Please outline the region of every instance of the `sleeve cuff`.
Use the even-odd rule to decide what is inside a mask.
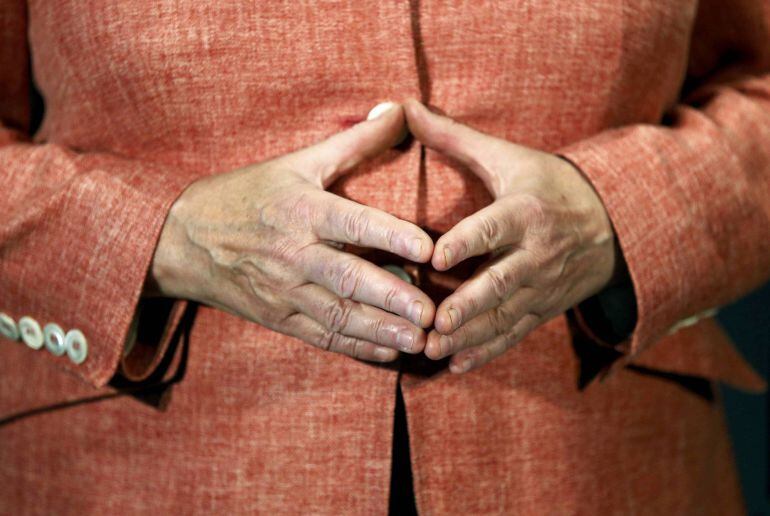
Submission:
[[[156,369],[164,357],[175,329],[178,325],[187,305],[186,301],[163,298],[153,298],[140,301],[129,332],[120,365],[119,373],[122,377],[131,382],[139,382],[148,378]]]
[[[21,144],[5,146],[0,154],[0,165],[29,180],[18,185],[29,190],[29,195],[11,199],[13,217],[2,240],[4,257],[0,264],[0,291],[4,292],[5,305],[0,308],[13,320],[33,319],[40,328],[56,325],[66,334],[78,336],[79,357],[46,351],[47,346],[30,346],[30,351],[97,387],[102,387],[122,368],[127,344],[129,348],[125,369],[131,378],[142,378],[163,351],[163,335],[169,333],[170,327],[146,338],[143,321],[156,309],[136,311],[144,302],[141,296],[159,237],[170,207],[195,178],[195,174],[170,168],[164,165],[106,154],[78,154],[54,144],[36,145]],[[157,341],[155,346],[144,346],[145,338]],[[178,308],[168,311],[169,315],[182,313]]]

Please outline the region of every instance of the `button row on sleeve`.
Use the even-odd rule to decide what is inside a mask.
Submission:
[[[668,330],[668,334],[671,335],[679,331],[679,330],[693,326],[698,323],[703,319],[713,317],[718,313],[718,309],[714,308],[712,309],[705,310],[699,313],[686,318],[679,321],[675,324]]]
[[[0,311],[0,335],[10,340],[16,341],[20,339],[31,349],[39,350],[45,345],[46,349],[55,356],[61,356],[66,353],[72,362],[76,364],[82,364],[88,356],[88,344],[84,335],[79,329],[73,329],[65,333],[61,326],[54,323],[49,323],[42,329],[36,320],[28,316],[21,317],[17,324],[12,317]]]

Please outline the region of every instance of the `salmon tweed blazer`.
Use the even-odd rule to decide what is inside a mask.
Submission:
[[[737,514],[744,510],[720,400],[707,395],[714,381],[760,391],[765,383],[748,367],[708,314],[766,281],[770,272],[770,6],[769,0],[350,0],[217,0],[0,0],[0,310],[12,324],[24,318],[81,331],[89,347],[84,362],[0,337],[0,514],[128,514],[243,513],[386,514],[397,384],[405,396],[416,504],[422,514]],[[576,312],[554,318],[493,363],[463,376],[448,373],[445,363],[406,357],[385,367],[335,355],[209,307],[141,298],[142,288],[167,209],[191,181],[277,156],[321,140],[364,118],[375,103],[417,97],[464,123],[510,141],[562,155],[582,169],[604,201],[628,264],[638,305],[638,322],[630,339],[614,348],[594,340]],[[456,164],[414,142],[378,157],[335,186],[334,191],[440,233],[491,201],[479,180]],[[29,106],[32,77],[46,105],[41,126],[32,133]],[[602,372],[589,382],[585,372],[597,367]]]

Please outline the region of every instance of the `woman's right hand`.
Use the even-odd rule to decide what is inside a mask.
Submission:
[[[151,289],[160,295],[198,301],[245,318],[327,350],[343,353],[360,359],[383,362],[395,359],[399,352],[421,353],[427,340],[423,329],[432,324],[436,306],[423,292],[380,267],[338,248],[341,243],[385,250],[416,262],[427,262],[433,254],[433,241],[421,228],[386,213],[326,192],[324,188],[365,159],[372,158],[398,143],[406,128],[402,106],[396,105],[374,120],[363,122],[320,143],[269,161],[193,182],[172,207],[162,231],[151,268]]]

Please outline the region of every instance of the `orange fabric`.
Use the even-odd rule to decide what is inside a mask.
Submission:
[[[770,109],[770,2],[666,0],[567,2],[438,0],[330,2],[76,2],[61,0],[1,0],[0,5],[0,180],[0,310],[17,319],[23,315],[82,329],[90,344],[89,357],[81,367],[18,343],[0,342],[0,513],[57,514],[231,512],[384,513],[387,507],[394,397],[400,381],[406,402],[417,503],[420,513],[735,514],[743,509],[719,400],[713,403],[668,379],[625,367],[627,363],[759,389],[764,385],[710,322],[665,337],[675,322],[733,299],[767,279],[770,268]],[[498,360],[468,375],[449,375],[445,362],[427,364],[417,356],[383,367],[333,355],[208,307],[176,313],[159,349],[166,354],[137,361],[158,368],[138,385],[121,378],[106,386],[118,368],[157,236],[170,203],[197,177],[230,170],[308,145],[362,119],[374,103],[420,97],[464,123],[511,141],[562,154],[582,169],[606,203],[632,276],[641,312],[630,347],[605,380],[577,390],[579,363],[564,316],[554,319]],[[454,163],[414,143],[377,158],[333,187],[339,193],[441,232],[490,201],[480,182]],[[28,137],[28,60],[47,107],[42,128]],[[133,379],[150,373],[130,370]]]

